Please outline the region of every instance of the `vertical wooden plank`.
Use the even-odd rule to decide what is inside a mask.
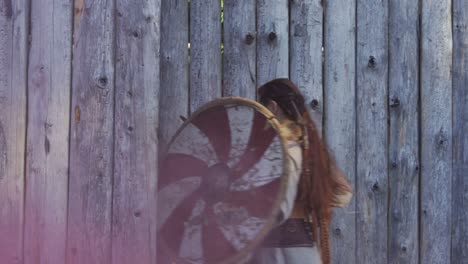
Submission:
[[[346,1],[331,0],[326,2],[325,11],[325,56],[324,81],[325,121],[324,131],[326,140],[335,157],[337,164],[343,171],[354,188],[356,177],[355,153],[356,149],[356,110],[355,106],[356,98],[355,81],[356,65],[355,61],[356,51],[356,1],[352,0]],[[356,242],[356,206],[355,199],[344,209],[335,209],[331,226],[331,250],[333,263],[361,263],[355,258]]]
[[[193,112],[204,103],[221,96],[221,0],[191,0],[190,3],[190,111]]]
[[[27,45],[28,35],[29,1],[23,0],[16,1],[0,1],[0,262],[7,264],[23,263],[23,228],[24,180],[26,125],[26,100],[27,78]]]
[[[75,4],[75,15],[74,44],[72,70],[73,77],[72,86],[72,110],[70,148],[69,208],[68,213],[67,257],[67,264],[108,264],[111,260],[111,215],[112,193],[113,138],[114,78],[114,1],[91,1],[77,0]]]
[[[290,30],[289,34],[290,44],[290,62],[289,73],[291,79],[298,87],[304,96],[312,118],[319,131],[322,131],[323,111],[323,93],[322,70],[323,21],[323,9],[321,0],[290,0]]]
[[[420,251],[421,263],[450,263],[451,202],[452,180],[452,125],[452,77],[451,73],[452,61],[451,1],[422,1],[421,42],[421,142],[421,164],[422,168],[421,175],[421,242]]]
[[[255,12],[256,0],[224,0],[224,42],[223,79],[223,96],[239,96],[247,98],[255,99],[256,95],[256,16]]]
[[[419,146],[418,85],[419,81],[418,74],[418,64],[419,60],[418,49],[419,17],[419,1],[407,0],[390,1],[389,12],[390,25],[389,30],[389,98],[388,98],[390,121],[389,163],[390,163],[389,178],[390,197],[389,204],[389,263],[418,263],[418,208],[419,186]]]
[[[155,191],[157,171],[157,140],[159,85],[159,52],[160,0],[143,1],[117,0],[116,5],[117,12],[116,27],[116,52],[117,56],[115,72],[115,124],[113,204],[112,211],[112,264],[140,263],[145,264],[155,263],[156,236],[155,231],[155,208],[156,200]]]
[[[275,78],[289,78],[289,23],[288,0],[258,0],[257,3],[257,87]]]
[[[31,36],[28,77],[28,122],[27,145],[26,189],[24,249],[24,263],[61,264],[65,262],[65,254],[67,219],[69,131],[71,79],[72,21],[73,0],[64,1],[48,0],[44,2],[31,1]]]
[[[161,60],[161,77],[160,98],[165,98],[159,102],[159,149],[164,150],[166,145],[182,123],[180,116],[187,117],[189,100],[188,43],[188,0],[161,0]]]
[[[388,164],[387,160],[388,148],[387,102],[388,90],[387,80],[388,72],[388,1],[379,1],[357,0],[357,55],[356,59],[357,93],[357,166],[356,197],[357,201],[356,246],[356,260],[362,263],[387,263],[387,233],[388,223],[387,218],[388,200]]]
[[[454,0],[452,3],[453,17],[453,118],[453,175],[452,198],[452,255],[451,263],[457,263],[468,259],[468,211],[465,209],[468,208],[468,138],[467,134],[468,128],[468,32],[468,2],[461,0]]]

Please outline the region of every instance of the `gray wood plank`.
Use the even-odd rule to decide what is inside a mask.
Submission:
[[[115,7],[113,1],[86,1],[80,0],[75,2],[74,44],[72,70],[73,77],[72,86],[70,148],[70,163],[67,250],[67,264],[107,264],[111,262],[111,222],[113,155],[113,138],[114,78],[114,33]]]
[[[117,13],[116,26],[116,52],[118,56],[115,67],[115,124],[114,165],[112,220],[112,264],[141,263],[155,263],[156,252],[156,223],[155,210],[156,198],[155,194],[157,170],[157,141],[159,88],[160,82],[159,76],[160,6],[160,0],[141,1],[123,0],[116,0]]]
[[[452,178],[452,113],[452,77],[451,73],[452,61],[451,1],[422,1],[421,40],[421,88],[421,164],[422,168],[421,175],[421,210],[420,259],[421,263],[450,263],[451,202]]]
[[[28,76],[28,115],[26,187],[24,242],[24,263],[61,264],[65,262],[67,217],[69,142],[69,130],[71,77],[72,21],[73,1],[60,1],[48,0],[43,2],[31,1],[31,37]]]
[[[418,263],[419,246],[418,239],[418,208],[419,186],[419,126],[418,101],[419,97],[418,84],[418,64],[419,60],[418,49],[419,5],[417,1],[408,0],[404,1],[390,1],[389,46],[389,98],[388,98],[390,121],[389,161],[390,165],[389,176],[389,186],[390,190],[388,231],[389,237],[389,263]]]
[[[160,65],[161,69],[161,77],[160,98],[165,98],[159,102],[159,150],[164,151],[166,145],[182,123],[180,116],[187,117],[189,101],[188,42],[188,2],[185,0],[161,0],[161,41],[160,45],[161,57]]]
[[[7,264],[23,263],[23,226],[24,182],[26,127],[26,100],[27,78],[27,68],[29,1],[23,0],[16,1],[0,1],[0,262]]]
[[[468,260],[468,212],[466,209],[468,207],[468,137],[466,133],[468,130],[468,34],[468,2],[461,0],[456,0],[452,1],[453,21],[453,114],[453,162],[452,211],[452,246],[451,263],[459,263]]]
[[[257,87],[275,78],[289,78],[289,25],[288,4],[288,0],[258,0],[257,3],[257,74]]]
[[[357,154],[356,197],[357,201],[356,236],[356,260],[362,263],[387,263],[387,233],[388,223],[387,219],[388,201],[388,147],[387,102],[388,88],[387,84],[388,68],[388,1],[377,1],[357,0],[357,51],[356,62],[357,82]]]
[[[194,112],[199,107],[205,103],[221,96],[221,2],[218,0],[191,0],[190,3],[190,107],[189,111]]]
[[[289,74],[291,79],[298,87],[304,96],[307,105],[312,118],[317,127],[318,131],[322,132],[323,112],[323,94],[322,61],[323,29],[323,18],[324,14],[321,0],[292,0],[290,3],[290,24],[289,28],[290,50],[289,54],[290,60]]]
[[[338,165],[344,172],[354,189],[356,178],[355,152],[356,148],[356,113],[355,104],[356,100],[355,81],[356,65],[355,61],[356,31],[356,1],[333,1],[326,1],[324,33],[325,41],[324,95],[325,109],[324,136],[335,158]],[[354,197],[350,203],[345,209],[335,209],[330,229],[332,261],[334,263],[361,263],[355,258],[356,243],[355,239],[356,235],[356,203]]]
[[[255,10],[256,4],[256,0],[226,0],[224,3],[224,37],[223,41],[224,45],[223,70],[223,96],[239,96],[254,99],[256,98],[256,15]]]

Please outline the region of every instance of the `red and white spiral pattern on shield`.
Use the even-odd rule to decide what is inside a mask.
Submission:
[[[280,179],[283,174],[283,151],[280,140],[275,130],[269,125],[267,118],[250,107],[225,105],[211,108],[203,112],[184,128],[171,145],[167,155],[161,165],[158,193],[158,222],[157,226],[160,243],[160,254],[188,263],[219,263],[235,255],[249,244],[265,226],[266,219],[270,217],[280,190]],[[210,167],[219,163],[227,164],[231,172],[227,190],[220,199],[212,200],[207,199],[204,180]]]

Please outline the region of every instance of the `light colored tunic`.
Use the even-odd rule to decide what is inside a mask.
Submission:
[[[318,249],[315,247],[300,247],[278,248],[262,248],[257,251],[255,255],[252,263],[259,264],[320,264],[322,263]],[[290,170],[286,194],[280,206],[281,210],[280,223],[281,225],[291,214],[294,206],[294,202],[296,197],[302,165],[302,151],[300,146],[297,142],[289,141],[288,144],[288,148],[290,159]]]

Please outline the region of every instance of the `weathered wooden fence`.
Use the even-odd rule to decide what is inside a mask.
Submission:
[[[274,77],[290,77],[305,94],[311,112],[340,165],[354,185],[355,197],[345,210],[336,210],[331,230],[333,263],[468,263],[468,2],[464,0],[345,0],[223,0],[168,0],[1,0],[0,5],[0,263],[50,264],[155,263],[155,198],[158,150],[164,146],[181,123],[179,116],[186,116],[203,103],[220,96],[236,95],[255,99],[255,88]]]

